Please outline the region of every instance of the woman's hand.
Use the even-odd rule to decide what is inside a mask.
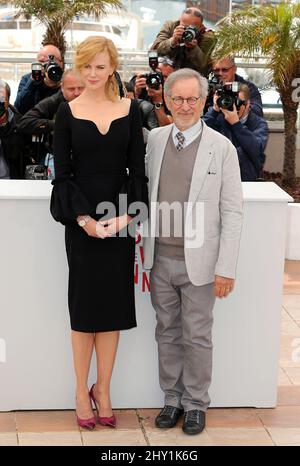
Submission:
[[[111,236],[114,235],[127,226],[130,222],[132,218],[126,214],[122,215],[124,216],[116,217],[103,221],[99,220],[98,222],[99,226],[99,228],[104,228],[107,233],[107,236]]]
[[[104,239],[110,236],[107,231],[106,228],[101,225],[95,220],[91,218],[84,227],[82,227],[87,234],[92,237]]]

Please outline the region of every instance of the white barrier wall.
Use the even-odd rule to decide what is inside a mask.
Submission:
[[[286,251],[285,258],[291,260],[300,260],[300,203],[291,204],[291,202],[288,206],[287,223],[287,232],[286,247]]]
[[[74,383],[67,302],[67,266],[64,243],[64,227],[53,221],[49,211],[50,181],[2,180],[0,184],[0,256],[1,260],[0,271],[1,302],[0,313],[0,411],[35,409],[74,409]],[[213,381],[210,391],[213,407],[241,406],[272,407],[276,405],[277,375],[284,262],[287,203],[291,198],[274,183],[243,183],[244,195],[244,219],[237,279],[235,291],[229,298],[217,301],[214,312],[215,318],[213,335],[214,345]],[[122,332],[112,383],[112,400],[114,408],[160,407],[163,403],[163,397],[158,384],[158,369],[156,343],[154,338],[155,318],[149,297],[147,274],[141,268],[141,244],[137,243],[136,271],[136,296],[138,328]],[[94,383],[95,368],[94,363],[89,383]]]

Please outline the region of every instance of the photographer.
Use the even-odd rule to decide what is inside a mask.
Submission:
[[[21,114],[24,114],[45,98],[55,94],[60,88],[60,83],[63,70],[63,65],[60,51],[55,45],[46,45],[38,52],[37,59],[37,63],[32,63],[32,72],[23,76],[19,84],[17,95],[15,102],[15,106]]]
[[[215,39],[213,31],[207,30],[203,23],[203,13],[197,8],[192,7],[184,10],[179,20],[174,22],[172,21],[166,21],[161,30],[158,34],[151,48],[156,49],[159,55],[168,55],[174,62],[176,68],[192,68],[207,77],[211,69],[210,56],[215,43]]]
[[[16,129],[17,122],[21,116],[13,106],[9,104],[10,93],[10,89],[7,83],[1,80],[0,81],[0,179],[19,179],[23,178],[23,144],[21,138]]]
[[[143,100],[150,101],[154,106],[155,113],[159,126],[164,126],[169,124],[172,122],[172,118],[164,102],[163,93],[163,83],[171,73],[175,71],[174,62],[168,57],[164,56],[164,57],[149,58],[149,67],[155,72],[159,74],[158,80],[154,79],[154,83],[150,84],[148,78],[148,85],[147,82],[147,75],[143,74],[139,74],[133,77],[130,82],[134,87],[135,97]],[[150,51],[149,54],[154,53]]]
[[[251,110],[259,116],[263,117],[263,108],[261,96],[259,91],[257,87],[253,82],[246,80],[240,75],[236,74],[237,68],[235,61],[233,57],[225,57],[220,60],[213,63],[213,72],[218,78],[221,83],[234,82],[238,82],[241,84],[245,84],[248,86],[250,93],[250,98]],[[211,101],[208,105],[213,105],[212,98]]]
[[[43,141],[36,142],[43,147],[36,148],[34,147],[35,143],[32,143],[33,159],[38,158],[34,155],[38,153],[40,159],[44,159],[46,153],[53,153],[52,142],[55,120],[55,116],[61,103],[65,101],[70,102],[81,94],[84,89],[84,85],[81,77],[77,71],[72,69],[67,69],[64,73],[61,82],[61,89],[54,95],[43,100],[25,114],[20,120],[18,124],[18,129],[20,133],[38,136],[38,139]]]
[[[255,181],[260,177],[265,159],[264,151],[267,143],[268,135],[268,127],[266,121],[252,111],[250,101],[250,92],[248,86],[241,83],[234,99],[232,92],[224,91],[221,96],[218,91],[214,96],[213,101],[213,105],[204,116],[203,119],[208,126],[222,134],[232,142],[236,149],[238,154],[242,181]],[[233,102],[231,107],[230,102]]]
[[[154,105],[149,101],[141,99],[136,99],[138,103],[142,121],[142,127],[147,129],[149,131],[159,126],[155,113],[154,109]],[[128,98],[135,99],[134,90],[133,85],[125,81],[124,85],[126,90],[126,97]]]

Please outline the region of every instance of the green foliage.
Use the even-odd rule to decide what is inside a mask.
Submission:
[[[122,0],[94,0],[90,1],[68,0],[16,0],[11,2],[19,11],[27,17],[34,16],[47,26],[54,22],[65,26],[70,21],[72,21],[75,16],[85,13],[89,14],[93,13],[97,16],[104,15],[107,7],[112,6],[116,8],[122,8]],[[0,4],[8,3],[0,0]]]
[[[105,15],[106,8],[110,6],[118,9],[122,8],[122,0],[94,0],[90,1],[68,0],[16,0],[9,2],[19,10],[19,14],[23,14],[27,19],[34,15],[47,29],[42,42],[56,45],[61,51],[64,57],[66,46],[64,34],[66,25],[73,20],[76,15],[85,14],[93,14],[97,17]],[[7,2],[0,0],[0,4],[6,4]]]
[[[122,8],[122,0],[93,0],[91,1],[69,0],[16,0],[14,1],[10,2],[24,14],[29,15],[34,15],[42,21],[47,18],[49,22],[54,17],[61,14],[69,20],[72,20],[75,15],[85,13],[94,13],[98,15],[104,14],[107,6],[113,6],[117,8]],[[3,5],[8,2],[0,1]]]
[[[214,58],[219,59],[225,56],[238,54],[246,58],[264,54],[266,61],[266,67],[269,71],[269,78],[275,85],[280,95],[283,107],[285,127],[285,142],[283,176],[284,184],[293,185],[295,178],[296,130],[297,112],[299,103],[292,98],[294,87],[294,79],[300,77],[300,3],[294,4],[283,2],[274,7],[265,5],[257,7],[250,7],[227,16],[218,23],[219,29],[217,33],[217,44],[214,50]]]
[[[214,52],[215,58],[238,53],[246,57],[250,57],[258,53],[266,56],[267,60],[267,67],[271,72],[273,80],[278,87],[286,87],[292,78],[296,76],[296,71],[300,57],[300,4],[282,3],[275,7],[267,6],[251,7],[245,10],[238,11],[230,16],[227,16],[218,23],[220,28],[217,34],[217,45]]]

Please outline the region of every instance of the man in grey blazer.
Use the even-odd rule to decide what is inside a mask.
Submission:
[[[171,74],[165,84],[165,99],[174,119],[174,124],[152,130],[149,136],[146,159],[149,182],[150,214],[148,222],[144,226],[144,268],[151,269],[150,278],[151,299],[157,317],[156,338],[158,344],[160,385],[165,395],[165,406],[156,418],[156,426],[160,428],[173,427],[184,412],[183,431],[188,434],[199,434],[205,426],[205,412],[210,402],[208,391],[211,382],[212,360],[212,346],[211,335],[215,297],[224,298],[233,290],[242,224],[242,189],[239,164],[236,150],[229,140],[206,126],[201,117],[207,94],[207,80],[192,69],[181,69]]]

